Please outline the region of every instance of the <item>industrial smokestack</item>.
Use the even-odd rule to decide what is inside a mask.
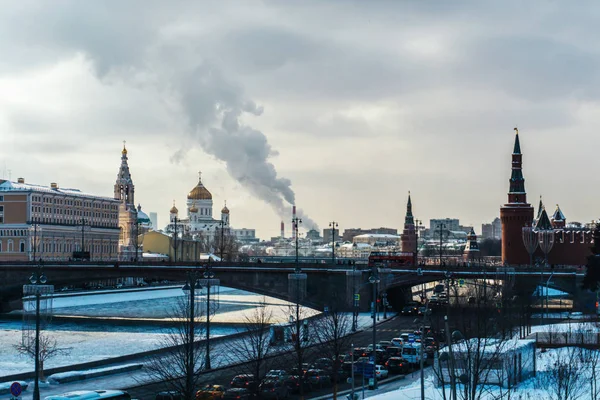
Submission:
[[[281,221],[281,226],[280,224],[281,228],[280,228],[281,230],[281,237],[282,239],[285,238],[284,221]]]
[[[292,227],[292,239],[294,240],[296,239],[297,229],[296,211],[296,207],[297,206],[293,205],[292,212],[292,221],[294,221]]]

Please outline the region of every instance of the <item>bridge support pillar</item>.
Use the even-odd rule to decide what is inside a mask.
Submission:
[[[358,270],[350,270],[346,272],[346,299],[348,307],[356,312],[361,308],[361,302],[367,301],[367,299],[362,300],[360,293],[360,286],[363,284],[362,271]]]
[[[292,274],[288,274],[288,293],[290,301],[295,302],[302,302],[306,298],[307,292],[307,273],[294,273]]]

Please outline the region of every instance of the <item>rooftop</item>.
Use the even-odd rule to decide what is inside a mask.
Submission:
[[[0,185],[0,192],[34,192],[50,194],[81,197],[98,200],[119,202],[118,201],[110,197],[99,196],[83,192],[79,189],[54,187],[40,185],[21,182],[3,181]]]

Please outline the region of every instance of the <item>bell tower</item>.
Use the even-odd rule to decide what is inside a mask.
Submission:
[[[127,149],[126,149],[124,141],[121,160],[121,165],[119,170],[114,188],[114,198],[120,201],[126,205],[128,209],[132,207],[135,208],[134,193],[134,186],[128,165]]]
[[[517,128],[515,128],[516,133],[514,147],[512,155],[512,165],[511,176],[509,183],[508,202],[501,207],[500,212],[502,227],[502,262],[510,265],[529,264],[529,255],[523,243],[522,236],[522,227],[531,226],[534,215],[534,209],[531,205],[527,203],[525,187],[525,182],[522,171],[522,155],[520,146],[519,133]]]

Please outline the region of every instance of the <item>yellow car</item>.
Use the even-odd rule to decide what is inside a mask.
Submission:
[[[213,400],[222,399],[223,396],[226,389],[224,386],[218,385],[206,385],[205,387],[196,392],[196,400]]]

